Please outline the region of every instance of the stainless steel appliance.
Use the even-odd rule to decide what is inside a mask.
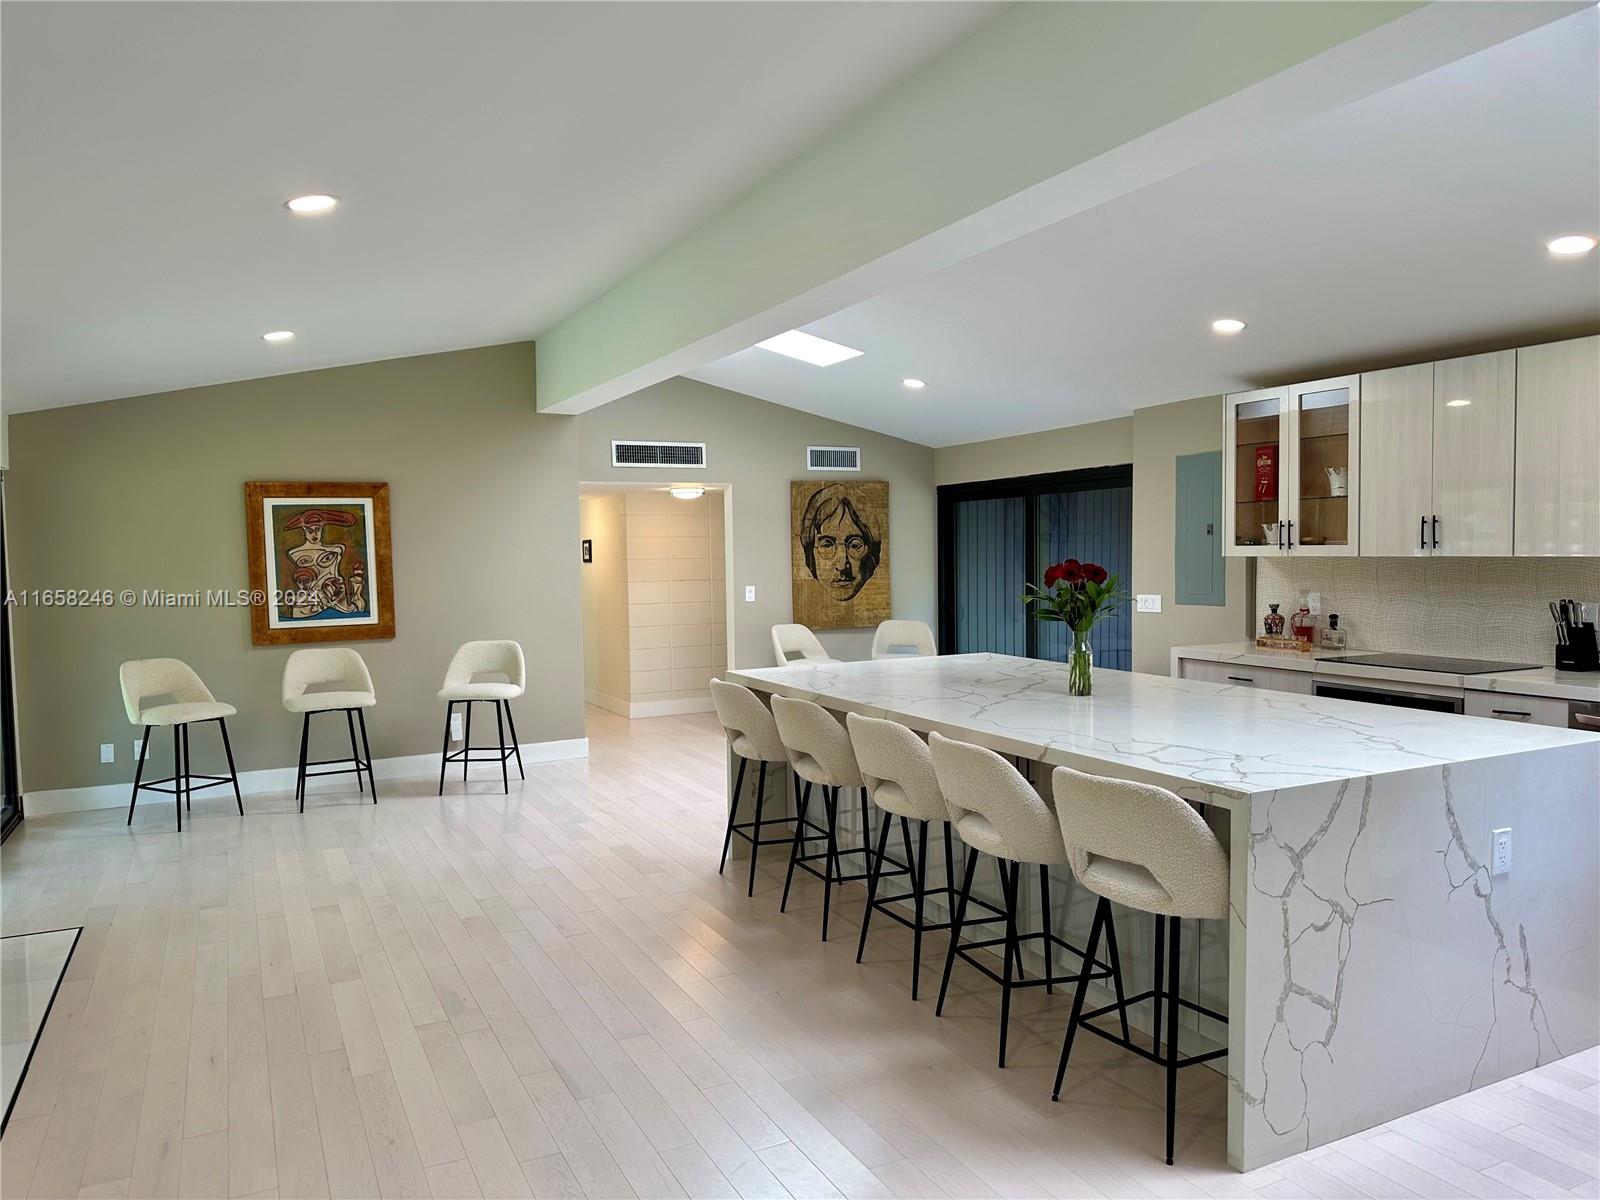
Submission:
[[[1459,714],[1464,712],[1464,700],[1460,691],[1419,685],[1415,688],[1379,681],[1363,684],[1340,681],[1317,680],[1314,685],[1315,696],[1358,701],[1389,706]]]
[[[1571,700],[1568,707],[1569,727],[1590,732],[1600,733],[1600,702],[1593,701]]]
[[[1377,652],[1326,657],[1318,661],[1325,663],[1335,662],[1384,668],[1462,675],[1474,675],[1538,669],[1536,664],[1519,663],[1402,653]]]

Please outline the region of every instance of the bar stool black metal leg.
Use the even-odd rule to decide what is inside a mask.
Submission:
[[[804,831],[811,787],[811,783],[806,780],[797,805],[797,812],[795,830],[780,908],[780,913],[785,912],[797,859],[802,852]]]
[[[750,860],[747,887],[747,897],[753,897],[753,892],[761,835],[761,826],[764,804],[764,788],[767,764],[763,761],[757,761],[757,788],[754,823],[750,845]]]
[[[1166,1091],[1166,1163],[1171,1166],[1173,1161],[1178,1061],[1178,1035],[1181,919],[1175,916],[1171,920],[1168,969],[1170,994],[1167,1010]]]
[[[1050,879],[1048,866],[1040,863],[1039,870],[1041,914],[1045,963],[1046,994],[1053,994],[1053,915],[1049,885]]]
[[[361,736],[363,754],[365,759],[365,766],[371,791],[373,803],[376,804],[378,799],[370,749],[364,717],[364,709],[357,709],[357,719]]]
[[[495,708],[497,723],[497,734],[502,772],[503,790],[505,794],[509,796],[509,784],[507,760],[509,756],[505,741],[505,732],[501,708],[497,701]]]
[[[871,918],[882,872],[882,867],[891,823],[887,818],[881,823],[876,857],[869,865],[868,890],[858,943],[858,948],[855,960],[858,964],[862,962]]]
[[[297,773],[297,786],[296,791],[299,807],[299,812],[303,814],[305,805],[307,751],[310,712],[303,713],[302,732]]]
[[[1058,1101],[1073,1042],[1083,1008],[1089,980],[1089,968],[1097,951],[1103,922],[1109,907],[1109,902],[1103,898],[1098,901],[1084,958],[1084,969],[1076,984],[1073,1003],[1066,1029],[1052,1093],[1052,1101]]]
[[[1154,1009],[1151,1033],[1154,1053],[1159,1057],[1162,1049],[1162,1009],[1164,998],[1164,958],[1166,923],[1166,918],[1159,914],[1155,916],[1155,928],[1153,952],[1153,1005]]]
[[[224,718],[218,718],[218,722],[232,784],[236,799],[239,815],[243,816],[242,798],[237,777],[237,773]]]
[[[936,1007],[936,1015],[941,1015],[955,959],[970,890],[977,863],[977,850],[969,848],[963,879],[951,924],[950,943],[943,971],[939,995]]]
[[[740,756],[739,758],[735,784],[729,810],[724,842],[719,870],[719,874],[724,873],[730,849],[734,826],[742,793],[742,788],[747,760]]]
[[[470,757],[471,739],[471,729],[473,706],[473,700],[464,701],[466,712],[463,746],[462,769],[462,778],[464,784],[467,780]]]
[[[351,757],[356,766],[356,770],[359,792],[364,794],[365,788],[362,776],[361,760],[357,745],[353,709],[346,709],[347,727],[351,752]]]
[[[831,912],[831,891],[836,876],[842,873],[838,864],[837,830],[838,822],[838,787],[824,787],[824,796],[828,823],[826,869],[824,873],[824,904],[821,940],[827,942]]]
[[[444,780],[448,764],[451,726],[455,701],[448,701],[441,755],[441,766],[438,793],[442,797]]]
[[[1122,1038],[1125,1043],[1131,1041],[1123,981],[1115,932],[1114,914],[1108,911],[1104,931],[1115,996],[1119,1009]],[[1085,970],[1091,969],[1094,964],[1086,961]]]
[[[950,892],[951,903],[953,903],[955,891],[959,886],[954,865],[953,831],[950,821],[943,822],[945,867],[946,867],[945,881],[946,887]]]
[[[519,776],[525,780],[525,774],[520,753],[520,743],[518,739],[508,699],[501,702],[504,706],[507,725],[511,735],[512,744],[519,770]]]
[[[136,803],[137,795],[141,782],[149,745],[151,727],[147,725],[143,727],[139,758],[136,770],[136,774],[130,799],[130,805],[126,824],[130,827]]]
[[[915,914],[913,964],[911,995],[914,1002],[918,999],[922,950],[927,864],[928,821],[924,820],[920,824],[919,836],[914,875],[914,904]]]
[[[183,799],[182,780],[184,771],[183,752],[183,725],[173,725],[174,776],[173,791],[177,816],[177,831],[182,832],[183,808]]]
[[[1017,888],[1019,864],[997,859],[1000,869],[1003,897],[1006,909],[1006,929],[1003,965],[999,1047],[997,1066],[1004,1069],[1008,1035],[1010,1001],[1014,968],[1019,957],[1016,933]]]

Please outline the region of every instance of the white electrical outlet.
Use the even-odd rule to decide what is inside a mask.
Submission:
[[[1320,592],[1309,592],[1307,598],[1307,608],[1312,615],[1320,615],[1322,611],[1322,598]]]
[[[1490,875],[1495,876],[1505,875],[1510,872],[1512,859],[1512,830],[1508,827],[1493,830]]]
[[[744,592],[744,598],[746,603],[753,603],[756,599],[756,587],[753,585],[746,585]]]
[[[115,754],[114,743],[105,743],[100,745],[100,761],[102,764],[113,763],[115,760]]]
[[[451,741],[460,742],[464,736],[464,731],[463,714],[456,712],[451,715]]]
[[[1136,599],[1136,611],[1143,613],[1160,613],[1162,609],[1162,596],[1158,594],[1137,594]]]

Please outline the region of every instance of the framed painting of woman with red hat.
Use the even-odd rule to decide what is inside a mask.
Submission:
[[[245,490],[251,600],[252,643],[259,645],[381,639],[395,637],[387,483],[312,483],[275,481],[246,483]]]

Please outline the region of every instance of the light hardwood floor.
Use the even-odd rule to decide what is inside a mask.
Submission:
[[[629,721],[591,711],[592,758],[533,767],[508,799],[489,781],[393,784],[376,808],[341,789],[314,792],[302,817],[287,796],[252,800],[242,821],[222,798],[201,800],[180,836],[165,806],[142,807],[130,833],[118,811],[30,821],[3,849],[3,932],[86,926],[0,1149],[0,1191],[9,1196],[1217,1196],[1595,1195],[1598,1057],[1592,1051],[1246,1176],[1223,1163],[1224,1082],[1202,1067],[1182,1079],[1177,1166],[1163,1165],[1159,1071],[1094,1039],[1080,1039],[1072,1086],[1059,1105],[1047,1097],[1066,1001],[1033,993],[1018,1007],[1008,1070],[993,1067],[995,996],[973,971],[959,975],[945,1019],[933,1017],[933,986],[913,1005],[907,989],[910,936],[880,921],[864,967],[852,962],[862,892],[846,888],[828,945],[818,942],[820,885],[800,877],[788,916],[776,914],[784,854],[770,849],[751,901],[739,870],[715,874],[723,817],[722,738],[710,716]],[[943,939],[932,937],[925,968],[936,979]]]

